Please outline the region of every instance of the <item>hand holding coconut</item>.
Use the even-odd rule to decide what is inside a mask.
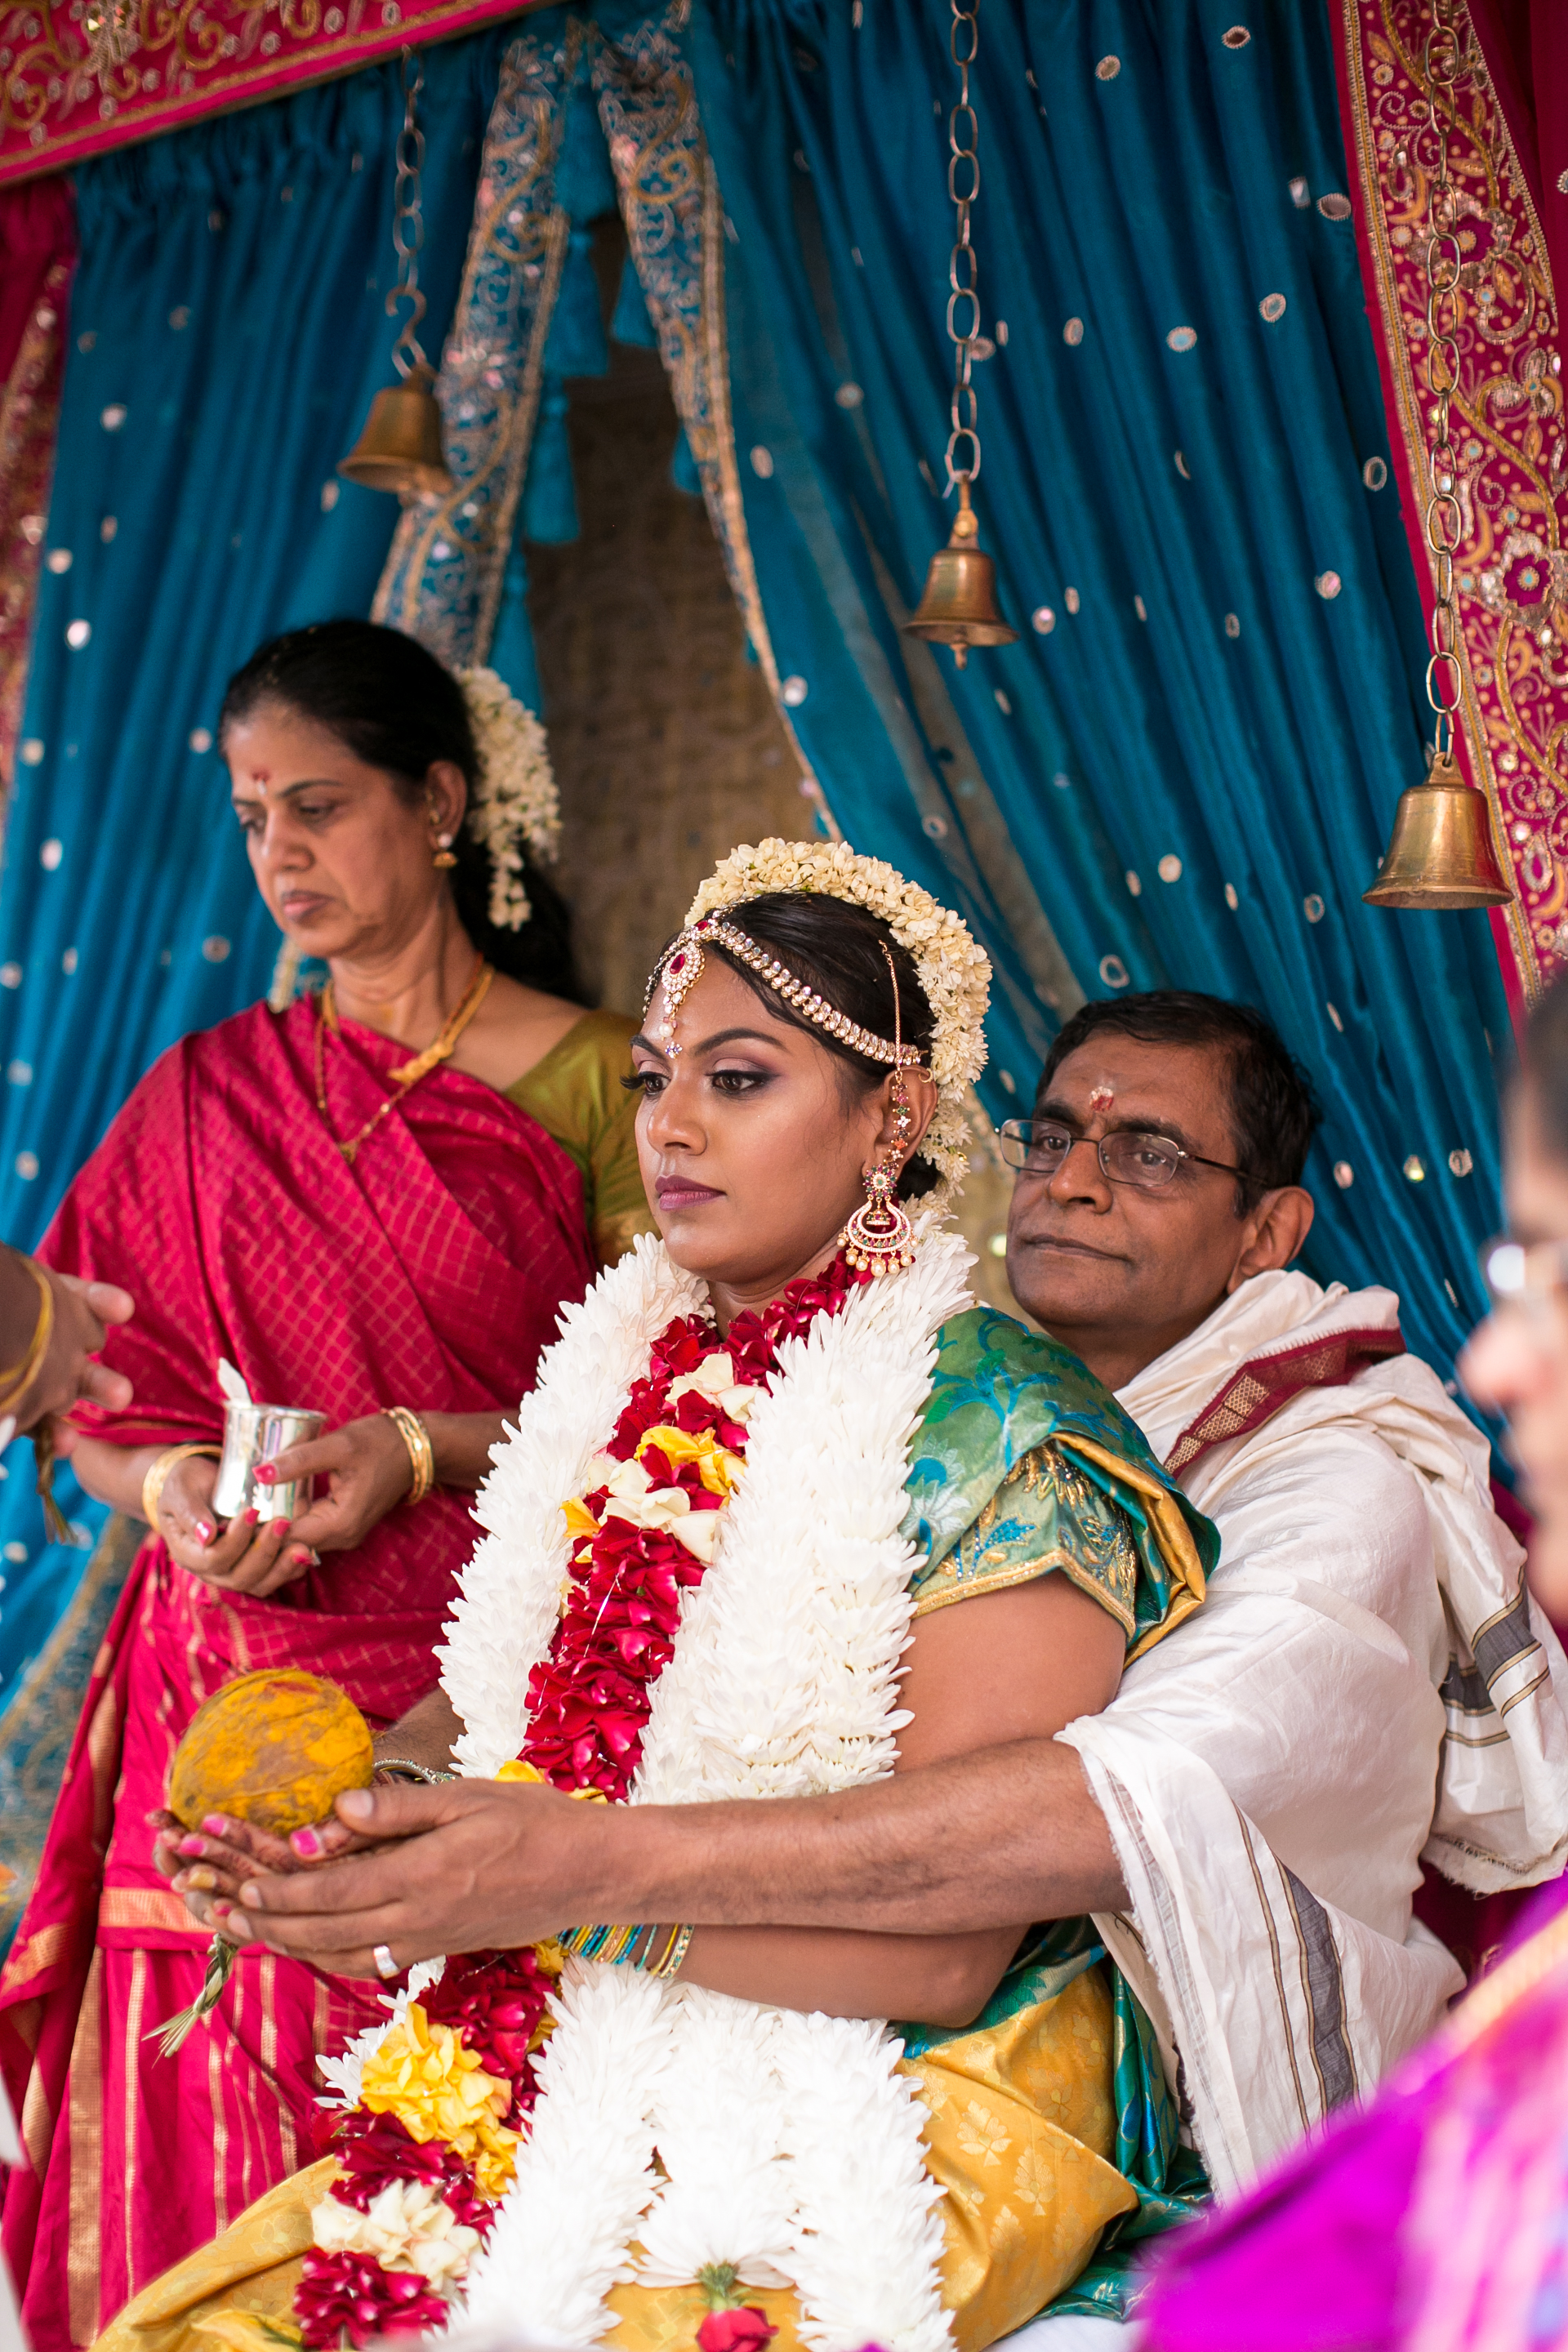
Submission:
[[[198,1709],[175,1753],[170,1774],[169,1805],[175,1821],[193,1831],[212,1813],[231,1816],[279,1839],[331,1816],[337,1798],[349,1790],[368,1788],[374,1769],[372,1734],[362,1714],[345,1694],[322,1678],[297,1670],[268,1670],[238,1677],[217,1692]],[[163,2054],[172,2054],[216,2007],[235,1960],[235,1946],[219,1935],[213,1939],[203,1990],[192,2007],[157,2031]]]

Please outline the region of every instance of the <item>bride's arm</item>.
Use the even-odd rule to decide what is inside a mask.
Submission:
[[[938,1609],[917,1621],[901,1695],[914,1719],[901,1734],[897,1772],[903,1773],[1026,1738],[1048,1738],[1077,1717],[1100,1712],[1116,1692],[1126,1649],[1123,1630],[1102,1606],[1058,1572]],[[680,1972],[681,1980],[775,2005],[852,2016],[894,2017],[939,2025],[963,2025],[978,2014],[1004,1974],[1030,1921],[1022,1917],[1016,1925],[967,1934],[921,1936],[810,1928],[704,1927],[696,1931]]]

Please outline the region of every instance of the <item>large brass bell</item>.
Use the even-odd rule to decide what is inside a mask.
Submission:
[[[1016,641],[1018,634],[1004,621],[997,601],[994,561],[978,547],[978,522],[972,507],[969,478],[958,476],[960,503],[948,544],[932,556],[919,608],[904,627],[904,633],[952,647],[958,668],[966,667],[969,646],[994,646]]]
[[[1515,896],[1499,860],[1485,795],[1464,782],[1454,761],[1452,739],[1431,747],[1427,778],[1401,793],[1387,852],[1373,885],[1363,895],[1364,903],[1384,908],[1440,910],[1503,905]]]
[[[455,485],[445,462],[440,410],[434,393],[434,373],[426,364],[415,364],[402,382],[375,394],[359,441],[336,469],[342,478],[372,488],[395,493],[406,500],[447,495]]]

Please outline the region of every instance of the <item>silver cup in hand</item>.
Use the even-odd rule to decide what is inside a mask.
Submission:
[[[318,1437],[323,1430],[326,1415],[312,1410],[230,1402],[226,1405],[224,1444],[212,1506],[220,1519],[229,1521],[254,1507],[260,1522],[294,1517],[312,1497],[313,1479],[310,1477],[275,1484],[257,1483],[256,1468],[274,1460],[287,1449]]]

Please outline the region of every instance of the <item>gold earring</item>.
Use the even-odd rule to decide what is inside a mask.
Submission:
[[[457,856],[450,848],[451,835],[444,835],[438,837],[438,845],[431,862],[436,869],[447,870],[456,867],[458,862]]]
[[[889,1099],[894,1114],[895,1141],[864,1178],[868,1200],[849,1219],[839,1238],[849,1265],[879,1276],[913,1265],[915,1238],[912,1223],[896,1194],[913,1121],[904,1074],[900,1009],[897,971],[885,943],[883,950],[892,982],[895,1007],[895,1060]]]

